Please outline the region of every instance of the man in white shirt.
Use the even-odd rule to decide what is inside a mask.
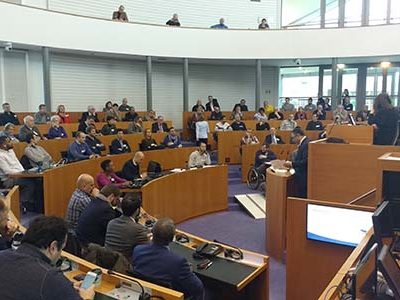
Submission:
[[[12,150],[13,146],[9,139],[3,136],[0,139],[0,178],[2,185],[6,188],[10,188],[17,184],[20,188],[21,196],[21,201],[24,208],[31,211],[43,212],[43,191],[41,179],[27,178],[20,178],[16,179],[11,177],[11,175],[25,171],[23,167],[16,156],[15,152]]]
[[[290,114],[287,120],[282,121],[280,129],[282,131],[292,131],[296,126],[297,128],[297,123],[298,122],[294,121],[294,115],[292,114]]]
[[[211,163],[210,155],[209,154],[206,150],[207,149],[207,145],[203,142],[201,142],[198,149],[191,153],[189,157],[188,166],[189,168],[198,167],[202,167],[205,165],[210,165]]]

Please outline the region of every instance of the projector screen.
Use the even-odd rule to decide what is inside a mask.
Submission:
[[[363,238],[367,232],[372,226],[372,217],[373,213],[364,211],[332,207],[320,205],[308,204],[307,207],[307,238],[313,240],[348,246],[356,247]]]

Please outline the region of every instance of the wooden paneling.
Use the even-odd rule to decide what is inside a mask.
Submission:
[[[373,126],[359,126],[337,125],[333,125],[331,124],[327,126],[326,132],[328,137],[340,138],[344,140],[348,143],[361,144],[369,144],[369,145],[373,144]]]

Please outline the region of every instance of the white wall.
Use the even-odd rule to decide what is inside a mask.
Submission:
[[[201,27],[209,27],[217,23],[220,17],[224,17],[228,26],[232,28],[257,28],[259,20],[265,17],[269,20],[270,25],[275,28],[279,26],[280,18],[280,0],[262,0],[258,2],[247,0],[236,0],[233,2],[229,0],[203,0],[199,1],[183,0],[166,1],[164,0],[104,0],[100,1],[96,0],[49,0],[49,9],[57,11],[67,12],[76,14],[110,19],[113,11],[117,10],[119,5],[124,5],[130,21],[157,24],[163,24],[175,13],[179,14],[182,26]]]
[[[20,1],[22,5],[32,6],[41,8],[45,9],[49,8],[47,7],[48,5],[50,0],[22,0]]]

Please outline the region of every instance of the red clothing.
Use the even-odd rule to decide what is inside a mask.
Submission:
[[[71,123],[70,116],[69,114],[64,114],[64,116],[63,116],[60,114],[57,115],[60,117],[60,123],[67,123],[67,124]]]
[[[114,173],[112,173],[108,176],[103,172],[99,173],[98,173],[96,177],[97,184],[100,189],[105,186],[110,184],[114,184],[120,188],[122,187],[123,183],[125,183],[127,180],[124,179],[119,177]]]

